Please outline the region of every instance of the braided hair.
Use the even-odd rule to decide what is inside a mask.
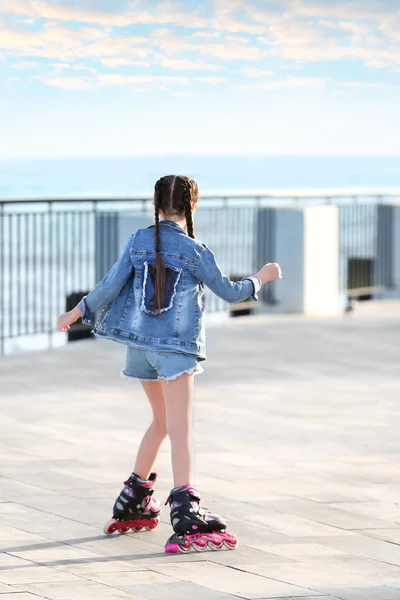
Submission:
[[[155,286],[155,305],[159,315],[161,314],[168,274],[162,259],[160,234],[159,215],[161,211],[165,216],[177,215],[185,215],[188,235],[194,239],[194,228],[192,210],[197,203],[199,195],[198,184],[193,180],[184,176],[179,176],[169,175],[158,180],[155,185],[154,201],[155,215],[155,247],[156,253]]]

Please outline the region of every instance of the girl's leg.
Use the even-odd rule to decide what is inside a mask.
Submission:
[[[177,487],[191,484],[191,442],[190,444],[192,403],[194,384],[194,375],[184,374],[174,380],[162,382],[162,387],[164,395],[166,407],[167,429],[171,444],[171,453],[174,482],[174,487]]]
[[[146,432],[139,447],[134,469],[134,473],[143,480],[147,480],[150,474],[162,443],[167,436],[166,415],[166,406],[163,394],[162,385],[158,382],[140,381],[149,400],[153,413],[153,420]]]

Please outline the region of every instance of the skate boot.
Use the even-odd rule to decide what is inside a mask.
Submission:
[[[205,509],[200,507],[200,495],[192,486],[185,486],[172,491],[167,501],[170,505],[171,513],[171,523],[175,533],[168,540],[164,549],[168,553],[188,552],[192,550],[201,552],[208,549],[219,550],[223,548],[234,549],[239,545],[236,537],[226,531],[226,522],[218,515],[212,514]]]
[[[125,483],[125,486],[116,500],[113,510],[113,518],[107,522],[104,528],[104,533],[109,535],[117,531],[121,533],[126,533],[130,530],[137,532],[143,529],[149,530],[153,529],[158,525],[161,508],[160,502],[152,498],[153,492],[153,486],[158,474],[152,473],[147,481],[142,480],[133,473]]]

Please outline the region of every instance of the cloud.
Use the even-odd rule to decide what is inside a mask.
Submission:
[[[193,38],[206,39],[218,38],[220,36],[219,32],[214,32],[212,33],[210,32],[199,31],[194,33],[190,36]]]
[[[248,44],[250,39],[246,38],[233,35],[225,35],[224,38],[224,40],[241,44]]]
[[[211,0],[214,10],[214,16],[211,21],[211,27],[219,31],[234,33],[244,33],[252,35],[262,35],[265,31],[265,26],[262,24],[252,22],[243,18],[238,12],[242,12],[246,5],[242,0]]]
[[[217,77],[197,77],[177,76],[155,75],[132,75],[110,74],[100,74],[97,78],[97,85],[101,87],[112,86],[128,86],[140,84],[156,84],[165,86],[172,85],[179,85],[184,86],[196,81],[212,84],[223,82],[225,79]]]
[[[266,28],[266,33],[258,40],[268,46],[276,56],[299,62],[333,61],[358,59],[363,61],[366,66],[376,65],[376,60],[383,66],[397,68],[400,63],[398,41],[400,41],[400,11],[392,4],[376,0],[351,0],[347,2],[319,2],[308,0],[288,0],[280,5],[286,10],[270,12],[256,8],[246,2],[244,9],[248,19],[262,23]]]
[[[43,80],[44,83],[49,86],[65,90],[83,90],[90,89],[93,85],[93,81],[87,78],[73,77],[68,77],[64,78],[51,78]]]
[[[393,39],[384,38],[381,33],[389,21],[387,13],[374,17],[375,21],[368,22],[367,16],[362,22],[354,21],[345,21],[340,14],[340,20],[302,20],[292,12],[282,14],[275,14],[270,17],[267,33],[259,41],[268,46],[271,52],[277,56],[298,62],[307,62],[352,60],[357,59],[363,61],[366,66],[376,65],[379,60],[381,65],[396,67],[400,64],[400,49]],[[312,11],[315,7],[314,3],[296,1],[288,6],[309,10],[309,16],[316,16]],[[378,6],[370,4],[369,8],[371,14],[378,15]],[[252,15],[254,19],[265,19],[264,13],[256,12]],[[324,4],[322,9],[330,16],[329,7]],[[352,11],[356,8],[353,2]],[[362,10],[358,15],[363,15]]]
[[[386,60],[380,59],[373,59],[366,61],[365,65],[369,67],[376,68],[385,68],[390,67],[390,63]]]
[[[334,29],[338,29],[343,31],[347,31],[353,33],[364,36],[370,34],[372,29],[371,26],[367,26],[366,24],[355,21],[335,21],[319,20],[318,24],[324,27]]]
[[[29,17],[53,20],[59,22],[71,22],[95,24],[114,27],[126,27],[130,25],[141,24],[174,24],[181,27],[192,28],[205,26],[205,20],[193,13],[184,11],[181,5],[170,2],[159,5],[158,10],[153,13],[137,10],[125,12],[115,12],[99,10],[88,10],[65,4],[57,4],[44,0],[17,0],[2,0],[2,9],[4,13]]]
[[[171,95],[175,96],[194,96],[195,94],[194,92],[188,91],[179,91],[181,92],[176,92]]]
[[[248,89],[261,89],[275,91],[283,89],[298,88],[308,88],[320,90],[325,90],[329,80],[325,78],[303,78],[289,77],[282,80],[242,85],[241,88]]]
[[[71,67],[71,65],[67,63],[53,63],[55,64],[51,64],[50,67],[61,70],[66,69],[70,69]]]
[[[227,16],[221,16],[216,18],[212,22],[212,27],[220,31],[226,31],[234,33],[245,33],[257,35],[262,35],[265,31],[265,26],[259,25],[243,22],[245,21],[238,21]]]
[[[218,70],[222,67],[215,65],[202,63],[194,61],[187,59],[173,59],[163,58],[160,62],[161,66],[165,68],[181,70]]]
[[[84,65],[71,65],[67,63],[55,63],[49,66],[57,70],[65,70],[82,71],[86,71],[92,73],[97,73],[97,70],[91,67],[88,67]]]
[[[7,81],[8,80],[10,82],[16,81],[20,81],[21,79],[22,78],[18,77],[12,76],[14,77],[8,77]]]
[[[352,81],[350,82],[344,82],[340,84],[344,86],[342,87],[355,88],[376,88],[378,89],[383,87],[383,83],[367,82]]]
[[[225,78],[217,77],[206,77],[200,76],[202,77],[195,77],[194,79],[197,81],[213,84],[215,84],[227,81]]]
[[[378,28],[385,36],[395,42],[400,42],[400,10],[396,16],[385,16],[382,20]]]
[[[292,12],[302,16],[312,17],[321,16],[325,16],[337,18],[339,14],[341,19],[355,19],[363,20],[374,19],[378,16],[387,11],[383,2],[364,0],[351,0],[347,2],[342,2],[320,1],[320,2],[305,0],[292,0],[290,3],[290,8]]]
[[[242,72],[243,74],[250,78],[258,78],[273,75],[274,71],[255,68],[247,67],[243,67]]]
[[[247,46],[238,44],[228,43],[226,44],[221,43],[217,44],[204,44],[197,50],[203,55],[213,56],[222,60],[228,61],[237,60],[246,60],[257,61],[262,58],[263,52],[260,47],[252,46]]]
[[[42,57],[59,60],[61,62],[70,62],[82,58],[98,59],[105,57],[147,58],[150,49],[139,45],[146,43],[148,38],[122,34],[118,36],[92,28],[85,27],[75,30],[59,25],[41,29],[36,32],[21,30],[10,29],[0,23],[0,49],[9,54],[36,57]]]
[[[375,82],[351,81],[340,81],[329,78],[299,77],[293,77],[291,76],[284,79],[250,84],[239,86],[243,89],[259,89],[277,91],[285,89],[298,88],[312,89],[317,90],[324,91],[329,89],[335,92],[346,89],[360,89],[364,88],[369,89],[379,89],[383,87],[383,83]]]
[[[177,36],[173,31],[164,28],[152,31],[149,35],[151,42],[166,54],[170,56],[180,53],[187,55],[188,52],[194,52],[203,56],[212,56],[221,60],[227,61],[246,60],[260,60],[265,51],[256,46],[244,45],[226,41],[221,41],[215,42],[206,40],[203,43],[193,42],[193,36]]]
[[[285,70],[294,70],[296,71],[303,70],[303,66],[301,65],[285,65],[281,67],[281,68]]]
[[[149,75],[132,75],[110,74],[100,74],[97,79],[97,85],[101,87],[112,86],[127,86],[139,84],[160,84],[183,85],[187,85],[190,80],[188,77],[182,76]]]
[[[183,10],[183,2],[182,4],[175,2],[163,2],[157,6],[157,11],[154,18],[162,18],[161,23],[168,23],[187,28],[198,28],[206,26],[207,23],[205,19],[194,12],[187,12]]]
[[[100,60],[101,63],[110,68],[116,68],[120,66],[132,66],[143,67],[147,68],[151,66],[150,62],[144,61],[138,61],[122,58],[105,58]]]
[[[12,68],[16,69],[27,70],[33,70],[41,68],[41,64],[39,62],[35,62],[25,61],[26,62],[21,62],[13,64]]]
[[[221,63],[237,62],[258,63],[270,56],[285,62],[283,68],[302,68],[297,63],[360,60],[366,67],[397,70],[400,65],[400,12],[381,0],[354,0],[334,2],[303,0],[262,1],[258,0],[207,0],[213,11],[206,13],[205,2],[198,2],[196,10],[188,11],[188,2],[113,2],[90,0],[0,0],[2,10],[11,15],[18,15],[21,21],[40,19],[40,29],[36,30],[23,26],[0,23],[0,51],[5,55],[35,61],[44,57],[56,64],[90,63],[91,67],[70,66],[71,71],[85,70],[93,74],[93,60],[113,70],[120,67],[147,68],[152,65],[165,69],[211,71],[222,68]],[[268,71],[255,70],[242,73],[251,78],[269,76]],[[129,25],[146,24],[145,35],[131,35],[142,28],[128,29]],[[114,11],[101,9],[113,6]],[[191,28],[199,31],[186,31]]]

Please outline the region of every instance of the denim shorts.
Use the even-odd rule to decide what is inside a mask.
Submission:
[[[141,349],[136,347],[127,346],[126,365],[120,376],[122,377],[135,378],[144,381],[173,380],[185,373],[198,375],[203,372],[202,368],[197,357],[181,353]]]

